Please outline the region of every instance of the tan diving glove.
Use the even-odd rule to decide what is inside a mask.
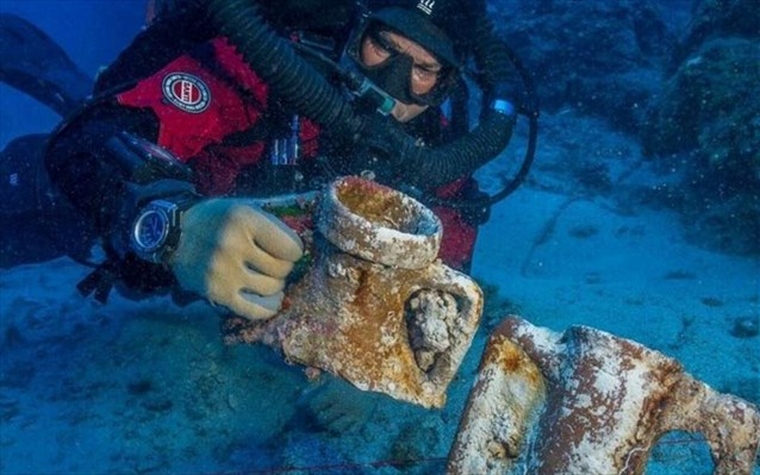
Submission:
[[[258,209],[250,200],[234,199],[210,199],[194,205],[183,214],[180,224],[181,233],[178,245],[167,261],[182,288],[199,294],[214,304],[223,306],[236,314],[251,320],[264,319],[272,316],[279,310],[284,294],[285,279],[295,263],[303,254],[303,245],[297,234],[275,217]]]

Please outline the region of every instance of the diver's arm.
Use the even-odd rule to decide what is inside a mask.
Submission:
[[[138,149],[119,145],[125,136],[124,130],[137,131],[143,129],[138,125],[148,121],[144,113],[116,107],[112,111],[102,105],[101,113],[82,118],[64,127],[51,137],[45,156],[45,165],[53,183],[92,225],[97,232],[113,247],[124,251],[124,234],[129,224],[124,221],[130,219],[138,208],[150,200],[193,192],[193,186],[188,176],[184,177],[146,162],[147,155],[139,153]]]

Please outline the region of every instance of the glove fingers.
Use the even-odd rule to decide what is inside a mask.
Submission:
[[[285,279],[292,269],[294,264],[293,261],[281,259],[275,257],[265,250],[258,247],[255,243],[251,243],[251,247],[241,251],[241,259],[243,259],[247,268],[252,271],[271,277],[278,279]]]
[[[262,273],[242,260],[229,258],[229,256],[222,256],[213,262],[206,275],[205,288],[201,293],[220,303],[230,300],[236,289],[244,289],[251,293],[266,296],[282,291],[285,285],[285,280]]]
[[[240,290],[249,293],[264,296],[269,296],[280,292],[284,289],[285,283],[284,279],[276,278],[258,272],[257,269],[245,265],[245,269],[241,274],[238,280]]]
[[[275,217],[252,206],[246,206],[246,212],[242,212],[238,219],[244,220],[249,227],[253,230],[253,239],[256,245],[275,258],[281,259],[292,262],[296,261],[303,255],[303,245],[299,236],[281,221]]]
[[[277,312],[282,301],[285,279],[303,253],[301,240],[296,233],[273,216],[263,212],[247,201],[219,199],[199,203],[186,212],[182,220],[182,234],[179,245],[169,262],[173,272],[183,289],[196,292],[210,301],[246,318],[254,320],[271,317]]]
[[[250,320],[259,320],[269,318],[275,315],[278,311],[285,295],[281,292],[272,295],[263,297],[254,293],[251,293],[241,288],[235,295],[229,307],[236,314]]]

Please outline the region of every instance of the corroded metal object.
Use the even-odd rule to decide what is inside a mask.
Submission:
[[[442,230],[440,221],[429,209],[407,195],[374,182],[355,177],[344,177],[331,184],[322,196],[318,208],[317,231],[313,238],[313,262],[304,277],[287,289],[284,309],[270,320],[263,322],[232,321],[226,329],[228,342],[263,342],[280,349],[289,361],[328,371],[345,379],[361,389],[379,392],[427,407],[441,407],[445,401],[445,392],[471,343],[482,313],[482,292],[475,282],[465,275],[449,268],[436,259],[440,245]]]
[[[686,373],[677,361],[637,343],[588,327],[572,327],[562,334],[534,326],[519,318],[507,318],[492,334],[482,360],[478,378],[470,395],[448,462],[448,474],[495,474],[516,473],[541,474],[636,475],[644,473],[651,449],[661,435],[674,430],[702,433],[710,448],[715,465],[714,475],[748,475],[752,473],[760,442],[760,414],[755,406],[732,395],[721,394]]]

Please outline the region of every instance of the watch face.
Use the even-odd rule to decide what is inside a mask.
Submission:
[[[165,240],[169,230],[169,219],[164,211],[156,209],[148,209],[138,219],[135,224],[133,231],[133,239],[134,243],[139,250],[143,252],[151,252],[156,250],[162,246]]]

